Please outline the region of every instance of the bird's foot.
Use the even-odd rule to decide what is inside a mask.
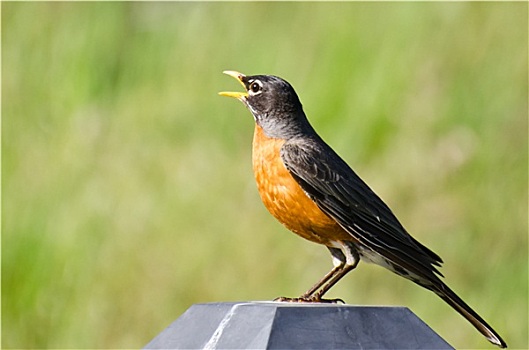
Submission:
[[[312,295],[314,296],[302,296],[298,298],[280,297],[274,299],[273,301],[283,302],[298,303],[326,303],[337,304],[341,302],[341,303],[345,304],[345,303],[342,299],[338,298],[334,299],[324,299],[317,295]]]

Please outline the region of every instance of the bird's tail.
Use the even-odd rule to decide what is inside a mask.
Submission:
[[[459,297],[445,284],[440,281],[440,284],[434,287],[429,289],[433,290],[436,294],[468,320],[470,323],[492,343],[502,348],[506,348],[508,346],[497,332],[485,321],[469,306]]]

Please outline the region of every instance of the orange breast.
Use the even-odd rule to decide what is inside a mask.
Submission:
[[[350,240],[350,236],[331,218],[322,212],[312,200],[306,195],[286,168],[280,156],[280,150],[285,141],[280,139],[268,138],[256,124],[253,143],[253,168],[259,193],[265,206],[275,218],[290,230],[308,240],[325,245],[331,245],[330,241],[345,240]]]

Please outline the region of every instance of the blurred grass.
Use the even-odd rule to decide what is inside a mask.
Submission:
[[[236,83],[220,73],[225,69],[279,75],[290,81],[300,95],[307,114],[321,134],[390,205],[412,234],[444,258],[447,282],[500,332],[512,348],[528,348],[527,155],[527,3],[17,3],[3,2],[2,7],[2,348],[132,348],[144,345],[193,303],[234,300],[269,300],[280,295],[298,296],[332,266],[326,250],[291,235],[271,218],[260,203],[251,174],[250,147],[253,124],[250,114],[238,103],[216,96],[217,91],[238,88]],[[487,343],[473,328],[432,294],[377,267],[363,264],[329,294],[355,304],[407,305],[456,348],[487,347]]]

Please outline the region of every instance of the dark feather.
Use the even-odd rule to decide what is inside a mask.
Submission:
[[[285,143],[281,151],[281,157],[286,167],[310,198],[314,200],[320,209],[339,223],[353,237],[366,247],[376,252],[393,263],[421,277],[431,280],[438,280],[435,274],[442,275],[434,266],[439,266],[443,262],[439,256],[410,236],[389,208],[349,166],[327,145],[315,135],[314,138],[292,139]]]
[[[500,336],[474,311],[437,277],[443,275],[435,268],[443,262],[440,257],[409,235],[389,208],[332,149],[315,134],[310,138],[292,139],[285,143],[281,150],[281,157],[286,167],[305,192],[318,206],[326,214],[338,222],[358,243],[382,256],[389,262],[393,271],[434,292],[466,318],[486,337],[493,343],[503,348],[507,345]]]

